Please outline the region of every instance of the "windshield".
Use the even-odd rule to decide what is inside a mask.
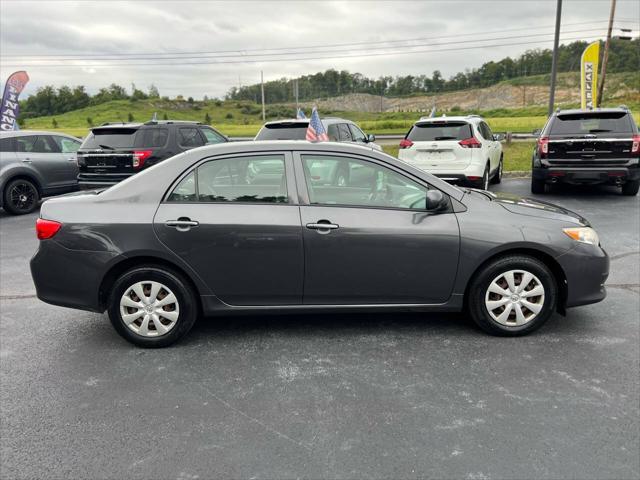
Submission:
[[[308,123],[302,122],[291,123],[284,123],[265,125],[259,132],[255,138],[255,140],[305,140]]]
[[[419,123],[413,126],[406,138],[412,141],[430,141],[453,140],[462,140],[472,137],[471,125],[465,122],[460,121],[456,122],[439,122]]]
[[[626,112],[581,112],[583,113],[565,114],[558,115],[551,125],[549,135],[579,135],[605,133],[611,132],[618,133],[632,133],[632,128]]]
[[[133,128],[102,128],[91,131],[81,146],[82,149],[106,149],[133,148],[136,134],[138,130]]]

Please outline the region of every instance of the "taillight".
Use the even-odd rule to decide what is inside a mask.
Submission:
[[[548,154],[549,148],[549,138],[547,137],[540,137],[537,142],[538,150],[539,154],[541,158],[546,158]]]
[[[459,140],[459,145],[463,147],[464,148],[481,148],[482,144],[474,137],[469,137],[471,138],[464,139],[460,141]]]
[[[408,148],[412,146],[413,144],[412,140],[404,139],[400,141],[399,148],[402,149]]]
[[[640,135],[634,135],[632,139],[632,144],[631,153],[636,155],[640,155]]]
[[[141,168],[144,164],[145,160],[149,158],[152,155],[153,151],[151,150],[138,150],[133,152],[133,167],[136,168]]]
[[[38,218],[36,221],[36,228],[37,238],[40,240],[48,239],[51,238],[58,232],[62,225],[60,222]]]

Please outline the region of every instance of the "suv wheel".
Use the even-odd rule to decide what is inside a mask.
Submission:
[[[167,269],[150,266],[145,266],[128,271],[118,278],[112,288],[108,304],[108,312],[112,325],[121,336],[133,344],[143,347],[165,347],[177,341],[191,329],[198,316],[197,299],[189,284],[179,275]]]
[[[555,278],[547,266],[536,258],[520,255],[510,255],[493,261],[484,267],[474,279],[469,290],[468,306],[469,312],[477,325],[488,333],[501,336],[517,336],[529,333],[541,327],[555,311],[558,294]]]
[[[35,184],[29,180],[25,179],[17,179],[9,182],[4,191],[3,206],[6,211],[12,214],[17,215],[31,213],[37,208],[40,197],[38,190]]]
[[[622,194],[624,195],[633,196],[637,195],[638,192],[640,188],[640,180],[636,180],[632,181],[628,181],[622,185],[621,190],[622,188]]]
[[[534,194],[544,194],[546,190],[546,185],[544,180],[536,179],[532,178],[531,183],[531,192]]]
[[[502,179],[503,173],[503,156],[501,156],[500,159],[497,171],[494,177],[492,178],[491,183],[494,184],[500,184]]]
[[[482,177],[477,184],[474,185],[475,188],[484,189],[482,190],[487,190],[489,189],[490,177],[490,168],[488,162]]]

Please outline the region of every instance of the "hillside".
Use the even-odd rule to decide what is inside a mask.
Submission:
[[[488,88],[451,92],[438,95],[388,98],[364,94],[355,94],[303,103],[303,107],[308,112],[313,104],[317,104],[322,115],[338,115],[360,122],[365,129],[373,133],[404,133],[420,113],[429,112],[435,104],[439,113],[479,113],[485,116],[493,129],[498,131],[528,132],[542,126],[545,120],[548,97],[547,76],[540,75],[508,80]],[[195,101],[173,100],[156,98],[140,100],[116,100],[72,111],[59,115],[31,118],[23,121],[22,129],[57,129],[79,136],[84,136],[90,125],[98,125],[105,122],[149,121],[156,112],[159,119],[192,120],[206,122],[207,116],[212,124],[228,135],[235,136],[254,135],[262,124],[261,106],[251,102],[226,100]],[[638,76],[632,73],[618,73],[609,75],[605,91],[605,105],[627,104],[637,113],[640,108],[640,88]],[[577,106],[579,101],[578,75],[573,73],[564,73],[559,76],[556,97],[558,104],[565,106]],[[295,104],[273,104],[267,106],[267,119],[290,118],[295,115]]]

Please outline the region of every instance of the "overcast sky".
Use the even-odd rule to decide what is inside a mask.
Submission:
[[[446,77],[468,68],[478,67],[484,62],[518,55],[531,48],[552,48],[552,36],[533,36],[553,31],[556,0],[442,1],[260,1],[45,1],[0,0],[0,76],[3,82],[12,71],[26,69],[32,79],[24,93],[29,94],[44,85],[85,85],[91,93],[113,82],[131,88],[131,82],[145,91],[152,82],[164,96],[222,97],[232,86],[259,82],[261,69],[266,80],[318,72],[330,68],[343,69],[374,77],[385,75],[430,74],[437,69]],[[272,62],[168,66],[164,65],[88,66],[97,63],[90,55],[147,53],[245,51],[212,54],[206,61],[241,61],[256,50],[357,43],[365,43],[357,46],[330,47],[338,52],[333,57],[353,55],[357,57],[307,60],[288,60],[286,55],[267,57],[286,61]],[[610,5],[610,0],[564,0],[562,17],[564,37],[590,40],[605,34]],[[636,36],[639,28],[640,1],[617,0],[616,25],[631,28]],[[88,59],[62,62],[68,66],[42,67],[33,65],[33,55],[87,55]],[[407,49],[400,45],[422,45],[413,49],[432,51],[400,55],[361,56],[359,52],[376,54]],[[470,49],[478,38],[510,37],[484,43],[492,45],[500,42],[503,46]],[[366,43],[412,39],[424,40],[394,44],[394,49],[385,50],[388,44]],[[53,65],[60,65],[61,60],[49,60]],[[526,45],[517,45],[523,42],[538,42]]]

